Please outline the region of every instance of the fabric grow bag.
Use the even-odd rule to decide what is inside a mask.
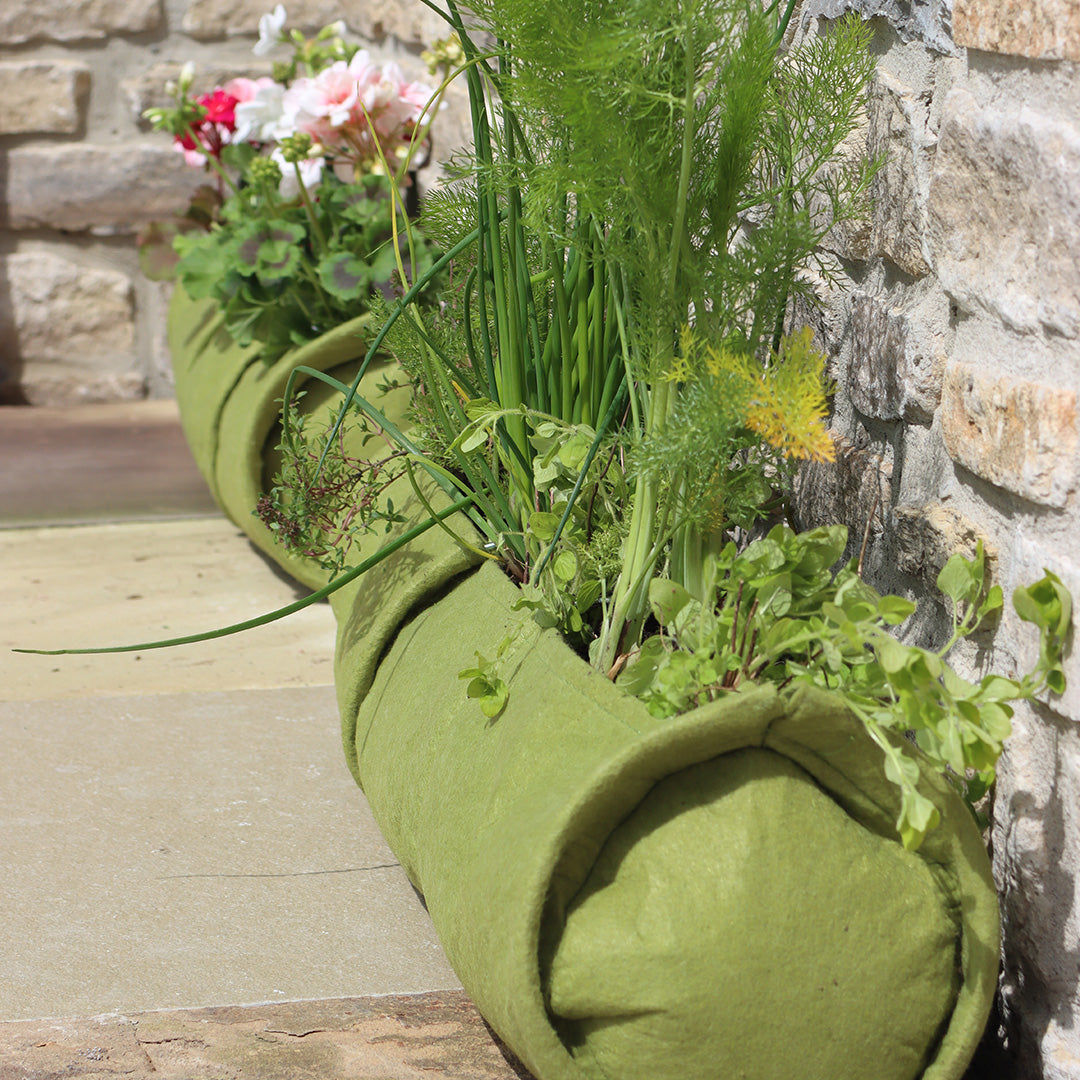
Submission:
[[[478,561],[435,528],[333,598],[339,627],[335,669],[346,757],[385,836],[427,904],[451,963],[485,1017],[541,1080],[685,1080],[746,1077],[750,1080],[958,1080],[982,1033],[996,984],[999,919],[988,859],[970,815],[939,776],[924,770],[923,788],[943,816],[918,853],[904,852],[896,835],[897,795],[884,778],[881,753],[837,700],[809,688],[783,695],[768,687],[737,695],[673,720],[660,721],[591,670],[558,638],[512,610],[516,590],[495,565]],[[309,586],[325,584],[321,571],[299,559],[284,559],[249,511],[265,477],[278,400],[296,362],[327,370],[356,358],[340,330],[269,369],[223,340],[203,305],[193,305],[177,290],[171,332],[182,416],[198,460],[226,511],[264,549]],[[457,673],[511,638],[500,671],[511,689],[507,709],[492,722],[466,697]],[[398,501],[416,521],[427,515],[403,494]]]

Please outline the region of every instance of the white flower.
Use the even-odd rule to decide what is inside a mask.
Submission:
[[[260,17],[258,26],[259,34],[259,39],[252,50],[255,55],[262,56],[272,51],[280,42],[284,25],[287,17],[283,4],[278,3],[273,11]]]
[[[255,142],[266,143],[275,139],[283,114],[282,100],[284,92],[283,86],[270,80],[259,81],[253,97],[248,100],[239,102],[235,108],[236,129],[233,137],[235,142]]]
[[[283,199],[292,200],[299,196],[300,190],[294,165],[285,161],[279,147],[272,152],[271,157],[281,167],[282,177],[279,186],[279,194]],[[324,164],[324,157],[320,156],[299,161],[300,177],[306,189],[310,192],[320,183]]]
[[[195,64],[191,61],[187,61],[182,66],[178,76],[177,85],[181,93],[185,93],[189,90],[195,75]]]

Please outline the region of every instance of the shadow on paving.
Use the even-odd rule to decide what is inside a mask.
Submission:
[[[443,1076],[449,1080],[531,1080],[530,1074],[495,1038],[463,991],[425,994],[109,1015],[77,1020],[32,1021],[0,1024],[0,1075],[6,1080],[58,1080],[71,1077],[94,1080],[121,1075],[136,1080],[189,1080],[193,1077],[256,1080],[411,1080]]]

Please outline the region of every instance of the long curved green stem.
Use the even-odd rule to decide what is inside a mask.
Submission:
[[[140,652],[215,639],[258,627],[286,617],[328,597],[443,520],[474,502],[474,497],[470,495],[457,501],[420,524],[411,528],[354,568],[339,576],[322,588],[290,604],[260,616],[221,628],[173,638],[128,645],[87,648],[73,648],[48,650],[15,648],[13,652],[40,655],[74,655]]]

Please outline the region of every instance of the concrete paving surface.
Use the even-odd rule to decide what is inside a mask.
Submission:
[[[219,626],[279,607],[302,594],[213,509],[182,440],[172,402],[60,409],[0,408],[0,941],[0,1080],[127,1076],[235,1078],[507,1078],[528,1076],[492,1038],[446,961],[424,908],[383,839],[343,762],[332,682],[333,618],[326,604],[255,631],[198,645],[112,656],[31,656],[9,650],[138,642]]]

